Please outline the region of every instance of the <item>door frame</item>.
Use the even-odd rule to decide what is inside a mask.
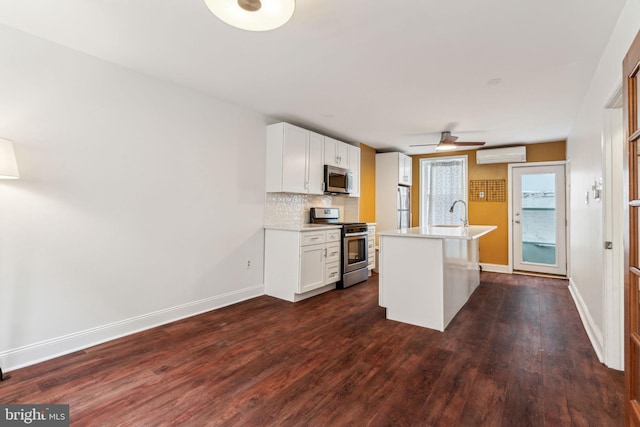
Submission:
[[[623,339],[624,323],[624,301],[623,297],[624,289],[624,256],[623,233],[624,214],[623,209],[624,200],[622,190],[624,183],[623,165],[624,161],[622,153],[624,149],[623,135],[624,131],[622,105],[622,82],[620,79],[604,109],[602,144],[603,196],[602,235],[603,245],[608,241],[613,243],[611,249],[604,249],[603,292],[603,327],[602,360],[605,365],[613,369],[624,370],[624,343]]]
[[[570,264],[568,247],[569,243],[568,235],[569,223],[569,190],[567,186],[567,161],[560,161],[535,162],[515,163],[508,164],[508,193],[509,197],[508,208],[508,273],[512,274],[514,270],[513,247],[513,202],[514,198],[513,191],[513,172],[514,168],[542,166],[556,166],[561,165],[565,167],[565,217],[566,221],[565,228],[565,257],[567,265],[567,275],[568,277]]]
[[[640,33],[638,31],[625,56],[622,65],[623,90],[624,156],[624,166],[625,184],[623,196],[625,200],[624,215],[625,219],[624,242],[624,294],[625,318],[624,322],[625,372],[625,425],[640,426],[640,385],[637,381],[640,377],[640,328],[638,324],[640,314],[638,308],[639,301],[638,288],[640,281],[639,256],[638,216],[640,212],[638,173],[638,145],[640,141],[640,125],[638,121],[640,101]]]

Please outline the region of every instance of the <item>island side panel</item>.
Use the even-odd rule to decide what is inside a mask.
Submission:
[[[381,305],[386,307],[386,317],[389,319],[442,331],[444,330],[443,309],[443,265],[444,259],[443,240],[427,238],[381,235],[379,252],[380,270],[379,282],[380,282]]]
[[[467,240],[453,239],[444,239],[444,246],[444,329],[450,322],[467,301],[479,284],[478,239]]]

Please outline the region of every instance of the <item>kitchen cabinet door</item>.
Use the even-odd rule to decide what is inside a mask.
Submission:
[[[324,194],[324,141],[325,137],[319,134],[310,131],[309,135],[307,163],[307,189],[309,194],[321,195]]]
[[[327,251],[326,256],[326,260],[325,285],[335,283],[340,280],[340,272],[341,250],[341,245],[339,241],[335,242],[329,243],[326,246]]]
[[[353,177],[353,192],[349,195],[352,197],[360,197],[360,148],[355,146],[349,145],[348,148],[348,160],[349,158],[348,168],[352,171]]]
[[[277,192],[308,193],[308,175],[309,131],[286,123],[278,123],[267,126],[266,175],[265,188],[267,192]]]
[[[267,126],[266,192],[287,192],[320,195],[324,194],[324,136],[287,123],[279,123]]]
[[[399,153],[398,156],[398,169],[399,173],[398,180],[399,184],[411,186],[412,182],[412,158],[403,154]]]
[[[376,226],[372,224],[368,224],[368,268],[370,271],[375,269],[375,246]]]
[[[282,192],[307,193],[307,149],[309,137],[309,132],[299,128],[291,126],[285,126],[284,133],[283,163],[282,172]]]
[[[325,150],[324,157],[324,164],[344,168],[348,167],[349,144],[345,143],[329,137],[324,137],[325,141],[324,146]]]
[[[299,293],[303,293],[321,287],[325,285],[325,259],[326,245],[322,244],[306,246],[300,247],[300,268]]]
[[[340,279],[340,264],[338,261],[333,263],[326,263],[326,284],[329,285],[338,282]]]

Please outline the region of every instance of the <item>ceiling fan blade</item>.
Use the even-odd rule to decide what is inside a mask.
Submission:
[[[431,143],[429,144],[415,144],[409,145],[409,147],[413,147],[428,146],[435,146],[440,144],[438,143]]]
[[[454,145],[461,146],[480,146],[485,145],[486,142],[455,142]]]

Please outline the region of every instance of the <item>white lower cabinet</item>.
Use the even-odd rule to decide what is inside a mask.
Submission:
[[[369,274],[371,274],[371,271],[375,269],[375,236],[376,232],[375,231],[376,229],[375,224],[368,223],[368,264]]]
[[[300,247],[300,279],[298,285],[297,293],[301,294],[325,285],[325,277],[326,257],[325,259],[326,248],[326,244],[318,244],[314,245]]]
[[[332,289],[340,278],[340,261],[341,257],[340,238],[340,230],[338,228],[325,230],[309,230],[301,231],[270,229],[265,229],[265,294],[294,302],[307,298]]]

